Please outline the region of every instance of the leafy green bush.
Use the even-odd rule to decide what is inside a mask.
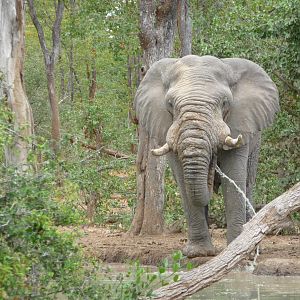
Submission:
[[[72,278],[81,260],[81,255],[71,236],[59,233],[54,225],[58,225],[78,222],[79,217],[73,209],[57,202],[52,199],[52,190],[54,182],[52,176],[45,171],[43,175],[21,174],[12,170],[4,169],[2,173],[7,176],[1,180],[0,223],[0,245],[1,249],[0,262],[1,277],[0,292],[4,298],[37,296],[57,291],[64,285],[72,282]]]
[[[216,227],[222,228],[226,227],[225,212],[225,207],[222,195],[220,194],[213,194],[213,196],[209,204],[209,219],[211,219],[213,223],[214,224],[218,226]]]
[[[170,224],[177,220],[184,219],[184,212],[182,207],[182,203],[180,197],[179,191],[172,174],[170,168],[167,168],[166,172],[165,183],[165,205],[164,216],[166,224]]]
[[[157,271],[153,271],[153,267],[151,268],[142,265],[137,261],[130,263],[129,268],[127,272],[113,273],[111,269],[97,266],[90,273],[88,283],[81,285],[77,291],[73,295],[75,299],[79,296],[89,299],[114,299],[123,300],[140,299],[144,297],[148,297],[152,298],[154,296],[153,291],[160,287],[173,282],[177,282],[180,278],[180,272],[184,270],[191,270],[194,266],[190,262],[183,266],[182,261],[184,257],[180,251],[173,253],[170,260],[166,259],[157,267]]]

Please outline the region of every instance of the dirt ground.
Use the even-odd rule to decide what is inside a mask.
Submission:
[[[96,258],[106,263],[125,263],[134,260],[139,259],[142,264],[149,265],[158,265],[164,258],[169,257],[177,250],[181,250],[186,242],[186,233],[166,234],[155,236],[142,237],[140,236],[130,236],[125,232],[120,231],[107,228],[92,226],[84,226],[79,228],[64,228],[64,231],[77,231],[79,234],[78,242],[82,245],[86,255],[90,257]],[[257,264],[254,273],[265,275],[300,275],[300,235],[267,235],[260,244],[260,254],[257,259]],[[225,234],[225,229],[214,229],[212,233],[213,242],[219,254],[226,245]],[[208,261],[212,257],[198,257],[191,260],[194,265],[199,265]],[[245,260],[240,266],[244,267],[250,264],[251,260]]]

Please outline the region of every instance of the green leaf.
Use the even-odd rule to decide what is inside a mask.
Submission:
[[[166,257],[163,261],[163,266],[167,269],[169,265],[168,259]]]
[[[175,263],[172,265],[172,269],[174,273],[179,271],[180,267],[180,264],[179,263]]]
[[[156,274],[152,274],[150,277],[150,279],[149,280],[151,284],[157,277],[157,275]]]
[[[174,261],[178,261],[183,258],[183,255],[181,251],[176,251],[178,252],[173,253],[173,259]]]
[[[186,266],[187,271],[188,270],[192,270],[194,267],[192,263],[193,262],[188,262]]]

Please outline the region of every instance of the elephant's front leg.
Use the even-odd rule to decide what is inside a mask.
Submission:
[[[183,170],[180,161],[174,153],[168,153],[168,161],[171,168],[173,172],[174,176],[179,188],[181,196],[188,227],[188,241],[183,250],[183,254],[188,257],[207,256],[211,256],[215,255],[215,250],[212,244],[210,235],[205,214],[205,206],[198,206],[193,203],[192,202],[187,195],[186,188],[184,183]]]
[[[236,238],[243,230],[243,226],[246,222],[246,205],[245,200],[242,196],[240,192],[238,192],[235,186],[226,179],[222,178],[222,188],[224,197],[227,226],[227,242],[228,244]],[[240,148],[234,149],[227,151],[222,151],[220,157],[220,166],[222,171],[237,184],[244,193],[246,192],[247,169],[248,159],[248,145],[245,145]]]
[[[261,142],[261,133],[259,132],[252,137],[251,141],[251,145],[249,145],[249,150],[248,165],[247,170],[248,168],[247,178],[246,191],[246,195],[250,202],[253,207],[255,207],[252,195],[253,193],[256,178],[258,163],[260,146]],[[247,207],[246,216],[247,222],[250,220],[253,215],[252,209],[248,208]]]

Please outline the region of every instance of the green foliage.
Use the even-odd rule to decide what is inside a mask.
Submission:
[[[76,223],[76,210],[67,210],[63,205],[51,197],[58,195],[52,193],[54,182],[50,173],[46,178],[47,171],[43,170],[44,177],[15,173],[14,171],[6,172],[6,180],[1,182],[0,229],[0,298],[7,299],[18,297],[25,298],[40,297],[44,299],[50,299],[59,293],[72,299],[77,299],[83,297],[90,299],[135,299],[139,296],[150,295],[153,289],[164,284],[171,278],[176,282],[179,278],[177,272],[181,269],[180,261],[183,257],[180,252],[173,254],[172,274],[165,275],[169,266],[167,260],[159,270],[159,275],[153,273],[147,268],[142,267],[138,262],[134,263],[128,273],[112,274],[106,272],[97,264],[86,263],[79,248],[74,242],[74,236],[59,232],[54,225],[65,224],[69,222]],[[72,221],[66,216],[73,217]]]
[[[15,174],[10,180],[10,189],[6,190],[7,186],[2,190],[1,201],[0,253],[0,294],[4,298],[22,297],[41,296],[50,293],[59,291],[61,287],[68,286],[73,282],[72,278],[77,270],[81,260],[80,253],[71,236],[59,233],[53,225],[53,221],[55,221],[53,207],[46,206],[46,203],[50,204],[49,198],[49,192],[40,179],[36,182],[31,182],[31,178],[25,178]]]
[[[140,65],[138,31],[139,15],[137,1],[75,1],[74,7],[67,1],[62,26],[62,38],[60,58],[56,68],[56,81],[62,130],[61,153],[55,157],[48,146],[50,134],[50,114],[43,58],[35,29],[27,16],[26,33],[25,70],[24,75],[27,94],[33,109],[36,136],[35,148],[30,157],[30,162],[36,166],[35,170],[21,176],[3,165],[1,174],[0,253],[0,297],[29,296],[52,297],[58,290],[72,299],[88,298],[93,299],[105,298],[131,299],[151,293],[154,287],[178,280],[182,257],[179,253],[173,255],[173,263],[164,262],[154,274],[137,263],[132,265],[130,272],[116,276],[104,271],[97,264],[91,265],[84,262],[78,249],[73,243],[73,238],[57,231],[55,226],[91,222],[103,224],[110,223],[125,230],[130,224],[136,202],[135,155],[130,156],[131,146],[137,142],[135,129],[128,116],[137,82],[137,71]],[[264,67],[279,87],[282,109],[273,127],[264,133],[255,198],[258,203],[267,203],[299,180],[299,109],[299,97],[294,91],[300,88],[299,75],[299,5],[297,0],[284,0],[222,1],[211,0],[207,1],[191,1],[191,8],[193,24],[193,53],[200,55],[208,54],[223,57],[239,56],[253,60]],[[179,194],[171,173],[167,169],[165,220],[169,224],[184,217]],[[53,1],[35,1],[39,18],[45,31],[47,45],[51,46],[51,28],[47,25],[53,22],[54,10]],[[0,118],[0,145],[2,149],[13,139],[13,129],[9,121],[12,117],[1,101]],[[214,195],[210,205],[210,215],[218,226],[224,226],[224,204],[221,195]],[[90,100],[89,91],[93,66],[97,73],[97,87],[95,97]],[[105,155],[103,147],[126,153],[131,158],[124,160]],[[87,221],[88,209],[94,207],[94,216]],[[74,84],[73,99],[71,95],[71,83],[73,79]]]
[[[184,214],[180,197],[179,191],[172,174],[170,168],[167,168],[166,172],[165,183],[165,209],[164,213],[165,223],[170,224],[179,219],[183,218]]]
[[[180,250],[172,254],[172,264],[169,263],[168,259],[164,259],[162,263],[158,268],[157,272],[153,273],[148,267],[142,267],[139,262],[135,262],[125,276],[126,279],[119,295],[117,299],[137,299],[143,296],[149,297],[153,296],[153,290],[158,287],[166,285],[173,282],[177,282],[180,278],[179,272],[184,269],[181,265],[182,258],[184,258]],[[124,278],[122,275],[119,280],[123,282]],[[191,264],[189,264],[188,268],[192,268]]]
[[[102,267],[96,264],[89,270],[86,274],[89,279],[70,295],[70,299],[78,299],[78,297],[83,297],[86,299],[117,299],[123,300],[138,299],[146,297],[152,298],[154,290],[166,284],[180,280],[180,272],[185,269],[180,265],[183,257],[181,252],[175,252],[172,256],[172,261],[170,264],[167,259],[155,271],[151,268],[141,265],[138,261],[130,263],[128,271],[126,272],[115,273],[109,268]],[[186,267],[190,270],[194,267],[190,264]]]
[[[296,145],[299,144],[300,129],[298,116],[300,111],[299,98],[295,97],[293,102],[289,102],[288,110],[283,110],[278,116],[274,126],[265,132],[264,137],[264,143],[262,144],[259,169],[255,194],[260,203],[267,203],[285,191],[291,186],[300,181],[300,162],[299,153]]]
[[[11,143],[12,139],[12,134],[10,133],[14,130],[13,129],[10,121],[13,117],[11,113],[11,112],[6,105],[5,99],[0,99],[0,149],[1,149],[5,148],[3,147]]]
[[[128,153],[131,144],[136,142],[135,131],[128,118],[128,109],[131,105],[130,90],[125,79],[127,72],[127,56],[131,50],[137,51],[138,45],[138,39],[136,35],[130,34],[130,40],[126,38],[126,45],[122,43],[129,30],[135,30],[137,24],[130,22],[125,26],[119,25],[127,17],[131,20],[138,18],[133,12],[137,9],[135,2],[129,0],[127,4],[121,2],[102,1],[100,6],[99,1],[79,1],[73,6],[67,4],[62,29],[62,47],[61,56],[57,66],[56,80],[59,97],[59,104],[62,132],[61,155],[50,162],[53,176],[60,176],[60,186],[54,186],[54,197],[63,203],[80,208],[81,212],[86,213],[90,205],[96,203],[94,219],[89,221],[104,223],[111,218],[110,210],[119,206],[118,201],[110,199],[113,194],[121,194],[132,207],[135,193],[135,177],[132,171],[133,160],[122,161],[108,157],[100,150],[105,147]],[[40,52],[33,26],[29,23],[27,32],[29,46],[26,52],[25,68],[31,74],[25,77],[28,88],[27,92],[32,105],[37,126],[37,134],[46,138],[50,137],[48,103],[45,85],[37,82],[44,77],[43,68],[34,68],[38,61],[43,64],[42,58],[36,54]],[[97,89],[95,98],[89,99],[88,90],[92,80],[88,77],[87,70],[91,71],[94,64],[97,72]],[[71,101],[69,88],[71,72],[71,53],[73,58],[74,77],[74,101]],[[126,221],[125,227],[129,226],[131,213],[117,215],[118,223]],[[46,27],[47,19],[44,15],[43,8],[38,6],[39,13]],[[126,178],[110,175],[114,170],[122,173],[126,172]],[[99,134],[101,145],[95,145],[96,133]],[[97,151],[84,146],[100,147]]]
[[[66,5],[62,29],[62,47],[61,56],[57,66],[56,78],[62,127],[62,154],[57,161],[48,160],[54,177],[60,174],[61,186],[54,186],[55,192],[53,198],[62,203],[78,208],[81,213],[85,214],[89,205],[97,202],[92,222],[101,223],[111,223],[124,229],[128,228],[135,204],[135,189],[134,158],[123,161],[106,156],[101,150],[101,146],[121,151],[128,154],[132,144],[136,144],[136,132],[128,117],[128,111],[131,106],[134,87],[128,87],[128,68],[132,59],[136,59],[130,70],[134,73],[140,63],[137,58],[139,53],[138,28],[139,18],[137,1],[76,1],[74,5]],[[298,167],[298,156],[294,146],[299,135],[297,97],[274,73],[287,80],[294,86],[298,86],[299,53],[298,49],[299,13],[296,0],[290,1],[259,0],[247,1],[220,1],[210,0],[205,2],[191,1],[191,9],[193,24],[193,53],[201,55],[208,54],[223,57],[239,56],[253,60],[264,67],[276,82],[280,90],[282,111],[279,115],[274,127],[265,133],[262,147],[256,192],[255,197],[258,202],[265,203],[271,200],[297,181]],[[27,92],[32,105],[37,126],[36,131],[39,137],[49,138],[49,112],[42,57],[34,27],[27,17],[25,74]],[[168,169],[165,184],[166,199],[165,218],[167,224],[182,218],[183,212],[179,194],[172,176]],[[220,196],[215,196],[210,203],[211,218],[220,226],[224,223],[224,205]],[[51,3],[47,9],[39,4],[37,8],[39,16],[46,29],[46,38],[50,37],[47,19],[54,11]],[[94,65],[97,72],[97,87],[95,98],[90,100],[88,91],[91,81],[87,73]],[[76,75],[74,86],[74,98],[71,102],[69,86],[72,67]],[[123,210],[119,199],[112,199],[116,193],[129,205],[130,210]],[[92,150],[81,145],[97,146],[99,151]],[[100,137],[100,145],[96,145],[96,132]],[[112,174],[122,173],[122,176]]]
[[[300,17],[299,2],[296,0],[289,1],[285,0],[276,2],[274,18],[270,22],[270,30],[272,30],[272,34],[277,37],[283,42],[280,46],[280,59],[277,68],[287,70],[287,76],[290,80],[294,81],[294,84],[299,90],[300,86],[300,71],[299,67],[300,63],[300,54],[299,50],[300,42]]]
[[[213,196],[209,204],[209,218],[212,219],[213,224],[217,225],[218,228],[223,228],[226,226],[225,213],[225,208],[223,198],[220,194],[213,194]]]

